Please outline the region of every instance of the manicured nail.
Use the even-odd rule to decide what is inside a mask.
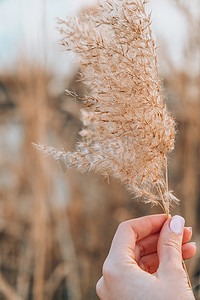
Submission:
[[[175,233],[179,235],[182,235],[183,230],[185,223],[185,222],[184,218],[178,215],[176,215],[172,217],[170,224],[170,229]]]
[[[196,242],[189,242],[189,244],[191,244],[195,246],[196,247],[197,247]]]
[[[192,235],[192,227],[187,227],[190,231]]]

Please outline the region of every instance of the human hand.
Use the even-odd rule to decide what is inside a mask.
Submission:
[[[189,227],[184,227],[185,220],[181,217],[177,216],[167,219],[166,215],[153,215],[127,221],[120,224],[114,237],[109,254],[104,263],[103,268],[103,275],[98,282],[96,287],[98,296],[102,300],[187,300],[195,300],[188,283],[187,277],[182,265],[182,258],[187,259],[193,257],[196,251],[196,247],[195,243],[189,243],[192,233]]]

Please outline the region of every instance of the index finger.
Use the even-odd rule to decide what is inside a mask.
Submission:
[[[113,239],[110,251],[108,256],[112,255],[112,259],[116,258],[118,260],[120,255],[121,259],[130,253],[131,258],[135,259],[134,254],[135,247],[136,241],[140,240],[149,235],[153,233],[159,232],[167,218],[166,214],[159,214],[157,215],[152,215],[126,221],[120,224],[117,230]]]

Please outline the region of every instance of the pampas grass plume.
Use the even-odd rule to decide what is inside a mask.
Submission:
[[[157,66],[156,46],[151,31],[151,17],[145,11],[146,1],[138,0],[100,0],[95,9],[82,12],[80,17],[69,17],[65,20],[59,20],[60,30],[63,36],[62,43],[66,50],[75,53],[82,72],[82,77],[90,92],[85,96],[86,105],[82,112],[83,127],[80,133],[82,140],[77,145],[75,152],[60,151],[40,145],[36,147],[59,160],[63,160],[68,167],[76,167],[82,171],[93,170],[107,176],[113,176],[118,179],[139,197],[148,202],[161,204],[165,212],[169,214],[169,206],[171,202],[177,200],[168,189],[167,170],[167,155],[174,147],[175,123],[164,103],[159,80]]]

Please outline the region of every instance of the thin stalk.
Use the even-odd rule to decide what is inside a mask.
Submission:
[[[194,295],[191,283],[189,276],[184,260],[182,258],[182,264],[183,268],[185,271],[187,277],[188,283],[189,286],[193,294]],[[165,169],[166,185],[166,192],[168,192],[168,171],[167,162],[167,158],[166,156],[165,163]],[[164,201],[164,199],[163,194],[162,196],[163,203],[164,209],[165,214],[166,212],[168,219],[169,217],[169,204],[168,202],[166,207],[166,201]],[[162,195],[162,193],[160,187],[159,188],[161,193]]]
[[[160,185],[158,185],[158,189],[162,202],[163,211],[165,212],[168,218],[169,218],[169,205],[166,205],[166,202],[163,195]]]

